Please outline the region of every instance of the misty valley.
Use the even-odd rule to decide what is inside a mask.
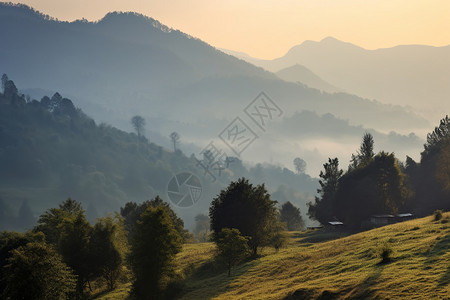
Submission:
[[[259,59],[241,52],[218,48],[137,12],[110,12],[97,21],[61,21],[23,4],[0,3],[0,155],[0,299],[448,299],[450,292],[450,126],[448,98],[450,94],[450,46],[438,47],[415,45],[369,50],[329,37],[318,42],[305,41],[274,60]]]

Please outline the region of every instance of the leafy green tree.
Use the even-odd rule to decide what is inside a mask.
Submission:
[[[60,208],[52,208],[48,210],[42,215],[38,218],[38,225],[34,228],[34,232],[43,232],[46,238],[47,242],[54,245],[58,245],[62,228],[61,225],[65,219],[69,218],[73,219],[77,216],[84,213],[81,203],[68,197],[68,199],[58,206]]]
[[[27,232],[23,233],[7,231],[2,231],[4,232],[0,232],[0,296],[1,296],[6,286],[6,277],[4,266],[6,266],[11,255],[13,250],[18,248],[24,246],[29,243],[36,242],[42,243],[45,241],[45,237],[43,233],[39,232],[40,233]]]
[[[11,256],[8,260],[8,264],[4,267],[5,271],[6,287],[3,296],[7,299],[66,299],[68,295],[74,292],[76,284],[76,277],[72,272],[68,266],[64,264],[60,255],[51,247],[42,243],[32,242],[11,251]]]
[[[171,263],[178,252],[181,251],[182,240],[169,215],[164,207],[148,207],[141,216],[141,220],[137,223],[132,241],[129,259],[130,265],[135,277],[133,284],[132,293],[139,299],[157,299],[161,297],[164,288],[173,272],[173,267]]]
[[[131,243],[135,231],[135,227],[137,223],[141,218],[142,213],[149,207],[157,207],[161,206],[166,210],[172,221],[176,229],[184,240],[182,241],[186,240],[188,232],[184,228],[184,223],[182,219],[177,216],[168,203],[163,200],[158,195],[154,199],[145,201],[142,203],[140,205],[134,202],[130,202],[126,203],[124,207],[120,209],[120,214],[124,219],[124,223],[125,229],[128,233],[128,238]]]
[[[219,259],[223,261],[226,265],[228,270],[228,277],[231,273],[231,268],[241,261],[247,255],[249,250],[248,245],[248,238],[242,236],[238,229],[222,228],[219,234],[216,242],[218,250],[218,255]]]
[[[300,212],[300,209],[292,204],[289,200],[288,202],[284,203],[281,208],[280,211],[280,221],[286,223],[286,228],[290,231],[300,230],[304,228],[305,224]]]
[[[338,188],[339,181],[343,174],[343,170],[339,169],[339,161],[337,157],[333,159],[329,158],[327,163],[323,165],[325,171],[321,171],[319,175],[320,179],[319,181],[320,187],[317,191],[319,197],[315,196],[315,203],[308,202],[308,216],[313,219],[318,221],[323,224],[334,219],[334,204],[336,195]]]
[[[248,243],[253,255],[256,256],[259,247],[270,245],[270,240],[273,229],[277,222],[277,218],[276,201],[271,200],[269,195],[264,185],[253,186],[244,178],[242,178],[230,183],[227,189],[221,191],[217,197],[213,199],[209,210],[209,214],[211,221],[211,229],[213,232],[213,238],[217,243],[220,233],[223,228],[235,228],[239,230],[241,234],[249,238]]]
[[[286,227],[286,224],[282,222],[278,222],[272,226],[273,230],[270,234],[270,245],[273,246],[276,251],[277,251],[281,248],[285,247],[287,243],[288,239],[288,237],[285,231]]]
[[[301,174],[305,173],[306,167],[306,162],[302,159],[298,157],[296,158],[295,158],[293,162],[295,169],[297,173],[297,174]]]
[[[86,285],[94,274],[93,273],[94,268],[91,266],[92,258],[90,251],[90,240],[93,228],[86,219],[84,213],[83,214],[79,214],[74,218],[65,218],[60,226],[61,228],[61,232],[59,240],[59,251],[61,254],[65,263],[74,270],[75,274],[78,276],[76,289],[77,291],[77,297],[82,297]]]
[[[105,279],[110,290],[114,289],[121,272],[121,268],[128,249],[127,241],[123,225],[123,219],[117,214],[113,217],[110,215],[104,218],[98,219],[97,223],[94,226],[89,246],[91,265],[91,269],[93,269],[95,274],[101,276]]]

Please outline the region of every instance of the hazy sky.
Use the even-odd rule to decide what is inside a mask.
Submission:
[[[439,46],[450,44],[450,0],[270,0],[24,0],[20,2],[29,5],[42,12],[63,20],[72,20],[84,17],[89,20],[98,20],[110,11],[136,11],[159,20],[167,26],[175,28],[206,41],[216,47],[245,52],[253,56],[267,59],[282,56],[293,46],[307,40],[320,40],[325,37],[330,36],[370,49],[389,47],[401,44],[425,44]]]

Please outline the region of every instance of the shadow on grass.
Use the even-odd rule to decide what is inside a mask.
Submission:
[[[449,248],[450,242],[450,235],[446,235],[446,236],[438,241],[434,246],[429,253],[432,256],[440,256],[447,252]]]
[[[100,291],[92,294],[86,299],[101,299],[105,296],[105,299],[121,299],[126,300],[131,299],[129,293],[130,293],[131,285],[123,284],[118,284],[119,285],[115,288],[116,289]]]
[[[332,231],[324,229],[320,229],[322,230],[314,230],[303,232],[295,233],[292,237],[301,240],[297,241],[302,244],[305,243],[319,243],[333,240],[348,236],[351,234],[349,233],[337,231]]]
[[[192,270],[181,283],[182,287],[176,298],[203,299],[210,299],[219,296],[227,291],[231,283],[244,274],[251,268],[259,263],[259,258],[254,259],[249,259],[238,265],[232,268],[230,277],[228,274],[228,269],[214,259],[209,260],[197,268]]]
[[[377,299],[379,298],[375,295],[375,291],[371,287],[376,285],[386,264],[384,263],[379,263],[374,266],[374,271],[370,275],[365,278],[363,282],[362,282],[349,293],[346,298],[349,299],[356,299],[360,300],[367,299]]]
[[[325,289],[326,290],[318,290],[307,288],[301,288],[288,295],[282,300],[296,300],[311,299],[322,300],[345,299],[356,299],[360,300],[367,299],[379,299],[375,294],[375,290],[371,289],[371,287],[376,285],[378,282],[384,267],[384,264],[378,264],[374,266],[374,271],[355,287],[353,288],[348,288],[343,290],[333,291]]]
[[[449,248],[450,242],[450,236],[448,233],[446,236],[442,238],[429,250],[424,253],[425,254],[423,255],[427,257],[426,264],[432,264],[436,262],[436,258],[441,256],[447,252]]]
[[[450,283],[450,267],[448,267],[447,271],[443,274],[441,278],[439,279],[438,286],[444,286]]]

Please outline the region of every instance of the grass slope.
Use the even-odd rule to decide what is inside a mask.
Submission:
[[[346,299],[450,299],[450,213],[445,213],[443,220],[435,221],[432,216],[396,224],[348,236],[339,233],[313,232],[292,232],[288,247],[276,252],[272,249],[266,249],[260,258],[243,263],[232,270],[232,275],[227,278],[227,272],[213,261],[215,247],[212,243],[196,244],[187,244],[176,259],[177,271],[184,279],[180,299]],[[388,244],[394,251],[391,262],[380,263],[381,259],[377,252],[382,244]]]
[[[207,258],[213,255],[213,244],[186,245],[185,249],[178,257],[178,264],[186,269],[192,268],[194,264],[198,267],[186,278],[183,299],[284,299],[406,299],[450,299],[450,221],[444,218],[445,223],[433,221],[433,216],[392,225],[325,242],[320,240],[334,237],[321,232],[292,232],[289,246],[277,253],[268,249],[261,258],[243,264],[233,270],[231,277],[227,277],[225,270],[219,273],[212,267],[206,269]],[[384,243],[390,244],[394,251],[391,263],[380,264],[381,260],[376,251]],[[450,219],[450,212],[445,216]]]

